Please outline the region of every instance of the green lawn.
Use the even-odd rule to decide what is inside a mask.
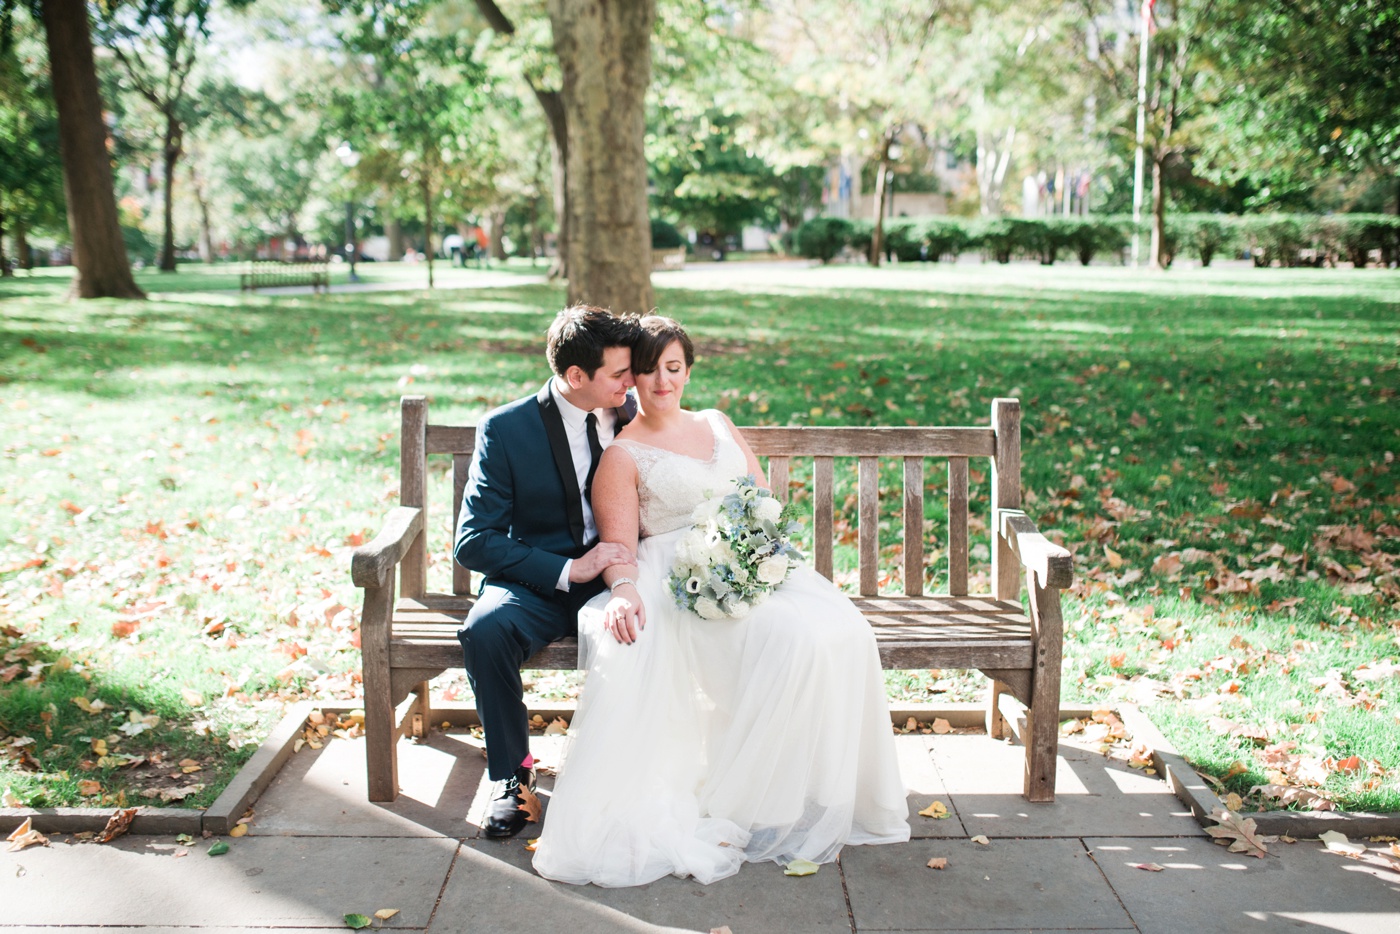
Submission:
[[[1177,270],[1162,276],[1108,267],[978,266],[774,268],[712,264],[656,278],[658,307],[689,325],[702,356],[688,394],[692,406],[723,406],[738,424],[970,424],[985,422],[992,397],[1022,398],[1027,511],[1075,552],[1077,583],[1066,602],[1066,701],[1139,701],[1183,753],[1243,796],[1256,784],[1307,786],[1350,808],[1400,810],[1399,467],[1400,272],[1369,270]],[[209,802],[290,700],[356,695],[358,599],[347,574],[349,549],[371,535],[396,496],[397,398],[406,391],[430,396],[434,420],[473,420],[490,407],[535,390],[545,375],[540,336],[564,294],[550,285],[275,298],[237,295],[236,266],[140,275],[151,302],[63,302],[64,279],[54,275],[0,280],[0,750],[0,788],[27,804]],[[965,700],[981,686],[963,672],[891,674],[892,697]],[[360,272],[379,281],[419,275],[423,268],[365,263]],[[438,508],[435,575],[447,574],[445,508]],[[946,536],[934,509],[925,546],[935,554]],[[537,692],[569,692],[572,679],[540,676]],[[881,540],[893,567],[899,545],[896,523]],[[451,283],[469,287],[476,271],[453,271]],[[900,501],[891,465],[888,511]],[[973,484],[985,517],[986,478]]]

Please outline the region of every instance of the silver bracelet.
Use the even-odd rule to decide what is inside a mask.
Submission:
[[[617,587],[623,584],[632,584],[635,588],[636,584],[636,581],[629,577],[620,577],[611,583],[609,586],[609,591],[615,591]]]

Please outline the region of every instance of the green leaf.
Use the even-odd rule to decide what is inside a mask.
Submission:
[[[369,927],[372,923],[372,919],[362,914],[345,914],[344,919],[346,926],[354,930],[359,930]]]
[[[218,856],[226,854],[230,849],[229,843],[219,840],[211,844],[207,852],[209,856]]]
[[[790,876],[808,876],[816,873],[820,868],[818,864],[802,859],[798,859],[788,864],[784,870],[784,874]]]

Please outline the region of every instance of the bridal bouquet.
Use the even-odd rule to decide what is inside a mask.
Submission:
[[[676,604],[708,620],[744,618],[752,607],[764,601],[802,559],[790,538],[801,528],[790,516],[791,507],[783,507],[771,492],[758,486],[752,474],[736,480],[733,490],[726,495],[703,502],[693,513],[694,526],[679,539],[668,584]]]

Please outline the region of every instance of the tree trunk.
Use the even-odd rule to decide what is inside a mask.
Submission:
[[[1165,236],[1165,181],[1163,169],[1164,157],[1154,153],[1152,160],[1152,205],[1153,219],[1151,231],[1149,255],[1151,262],[1161,269],[1166,269],[1170,264],[1172,258],[1166,249]]]
[[[174,272],[177,266],[175,252],[173,225],[173,206],[174,174],[183,150],[182,129],[179,121],[172,111],[166,114],[166,125],[162,151],[164,171],[163,188],[163,236],[159,267],[161,271]]]
[[[16,223],[14,232],[16,256],[16,260],[19,267],[28,270],[33,270],[33,254],[27,239],[27,232],[25,224],[22,220]]]
[[[425,228],[424,251],[427,265],[428,283],[429,290],[434,289],[434,254],[435,250],[433,241],[434,219],[432,204],[432,188],[431,177],[425,166],[420,182],[424,208]]]
[[[57,109],[67,208],[76,274],[72,291],[79,297],[145,298],[145,294],[134,282],[119,224],[102,106],[97,85],[87,7],[84,0],[43,0],[43,17],[55,104]]]
[[[392,215],[385,219],[384,225],[386,238],[388,242],[388,252],[387,259],[394,262],[401,261],[404,255],[403,232],[399,218],[393,215],[392,205],[387,212]]]
[[[877,170],[875,198],[875,213],[869,261],[871,266],[877,267],[881,266],[884,235],[883,227],[888,195],[889,150],[894,138],[891,134],[886,134],[882,143]]]
[[[490,253],[491,257],[502,262],[507,259],[504,243],[505,210],[494,209],[489,212],[489,231]]]
[[[569,187],[568,182],[568,133],[563,98],[559,92],[536,90],[535,94],[544,111],[551,130],[551,162],[553,189],[553,204],[556,220],[556,256],[546,277],[552,279],[568,276]]]
[[[203,184],[193,163],[191,163],[189,169],[191,186],[199,211],[199,229],[197,247],[201,262],[205,264],[212,264],[214,260],[209,204],[203,188]]]
[[[644,154],[645,100],[651,72],[650,40],[656,13],[655,0],[549,0],[555,50],[561,64],[564,108],[567,122],[567,216],[568,302],[595,304],[622,313],[643,313],[652,309],[650,222],[647,201],[647,167]]]
[[[0,278],[11,277],[14,275],[12,267],[8,261],[4,249],[5,217],[3,210],[0,210]]]
[[[564,101],[561,92],[540,88],[527,73],[526,80],[545,114],[551,132],[551,156],[553,179],[553,195],[557,232],[556,256],[546,277],[551,279],[568,276],[567,250],[568,232],[568,135]],[[493,0],[475,0],[476,5],[493,30],[508,37],[516,32],[515,26],[502,12]]]

